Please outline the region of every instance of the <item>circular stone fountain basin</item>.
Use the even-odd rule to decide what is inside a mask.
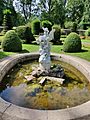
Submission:
[[[89,101],[83,104],[79,105],[75,107],[68,108],[68,105],[66,109],[58,110],[39,110],[31,109],[20,107],[9,102],[7,102],[1,98],[0,99],[0,112],[3,119],[7,120],[7,118],[8,118],[12,120],[12,118],[20,120],[31,120],[35,119],[40,120],[58,120],[63,119],[61,120],[73,119],[80,118],[85,116],[85,119],[89,115],[90,108],[89,107],[90,102]],[[5,60],[0,63],[0,80],[1,82],[3,78],[6,74],[12,67],[20,62],[23,62],[29,60],[37,60],[39,58],[39,54],[37,53],[33,53],[29,54],[23,54],[14,56],[9,58]],[[63,61],[68,63],[72,65],[82,73],[83,73],[88,80],[89,82],[90,78],[90,63],[86,61],[76,57],[72,57],[67,55],[53,54],[51,56],[53,60]]]

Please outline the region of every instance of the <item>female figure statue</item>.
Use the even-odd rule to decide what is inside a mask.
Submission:
[[[55,30],[53,28],[52,30],[49,34],[49,32],[48,28],[43,28],[44,32],[44,34],[39,36],[38,42],[40,45],[40,51],[39,49],[40,53],[39,62],[39,66],[42,71],[47,71],[47,73],[50,69],[50,65],[51,61],[50,56],[50,42],[53,38],[54,40],[54,34]]]

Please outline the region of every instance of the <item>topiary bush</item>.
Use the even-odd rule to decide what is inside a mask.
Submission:
[[[89,36],[90,38],[90,28],[88,28],[85,33],[85,36],[88,37]]]
[[[48,28],[49,31],[51,31],[52,27],[52,23],[50,21],[46,20],[42,21],[41,25],[43,26],[41,27]]]
[[[77,30],[77,26],[78,26],[76,22],[73,22],[73,25],[71,30],[73,31],[71,32],[76,32]]]
[[[66,29],[71,29],[73,25],[73,22],[71,21],[66,21],[64,24]]]
[[[35,39],[31,31],[31,28],[27,26],[20,26],[16,28],[16,31],[18,35],[21,39],[21,40],[25,40],[25,43],[28,44],[35,40]]]
[[[39,35],[40,25],[40,20],[36,19],[34,20],[33,21],[31,25],[32,29],[32,33],[35,35]]]
[[[5,9],[3,12],[4,16],[3,21],[3,28],[4,26],[3,30],[4,34],[7,30],[11,30],[13,26],[12,15],[10,10],[9,9]]]
[[[81,45],[82,47],[81,42],[81,40],[78,34],[73,32],[69,34],[66,39],[63,46],[63,51],[68,52],[77,52],[81,51]]]
[[[7,32],[6,33],[3,40],[1,46],[2,44],[2,48],[4,51],[13,52],[17,52],[22,50],[22,44],[20,39],[14,30],[11,30]]]
[[[71,29],[72,32],[76,32],[77,30],[77,23],[76,22],[68,21],[69,22],[65,22],[65,28],[67,29]]]
[[[59,25],[54,25],[53,24],[52,29],[55,29],[54,35],[54,39],[51,41],[55,44],[61,44],[60,38],[61,34],[61,29]]]

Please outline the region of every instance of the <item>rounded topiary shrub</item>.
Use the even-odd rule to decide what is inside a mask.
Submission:
[[[54,39],[51,41],[55,44],[60,44],[61,43],[60,39],[61,33],[61,29],[59,25],[54,25],[53,24],[52,29],[55,29],[54,35]]]
[[[77,52],[81,51],[81,40],[78,34],[73,32],[69,34],[66,39],[63,46],[63,51],[68,52]]]
[[[39,35],[40,25],[40,20],[36,19],[35,21],[34,19],[31,25],[32,27],[32,33],[35,35]]]
[[[21,39],[21,40],[25,40],[25,43],[29,44],[30,43],[35,40],[35,39],[31,31],[31,28],[27,26],[20,26],[16,28],[16,31],[18,35]]]
[[[46,20],[42,21],[41,25],[42,23],[42,27],[47,28],[48,28],[49,31],[51,31],[52,27],[52,23],[50,21]]]
[[[6,33],[2,42],[2,47],[3,51],[13,52],[17,52],[22,50],[22,44],[20,39],[14,30],[11,30],[7,32]]]
[[[85,33],[85,36],[88,37],[89,36],[90,38],[90,28],[88,28]]]

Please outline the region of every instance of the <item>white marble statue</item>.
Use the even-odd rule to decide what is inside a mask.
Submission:
[[[40,53],[39,62],[39,66],[41,70],[46,71],[48,72],[50,68],[50,62],[51,64],[50,55],[50,42],[53,38],[54,40],[54,34],[55,30],[53,28],[50,32],[50,34],[48,28],[43,28],[44,32],[44,34],[39,36],[39,39],[37,41],[38,44],[40,44],[40,51],[39,49]]]

